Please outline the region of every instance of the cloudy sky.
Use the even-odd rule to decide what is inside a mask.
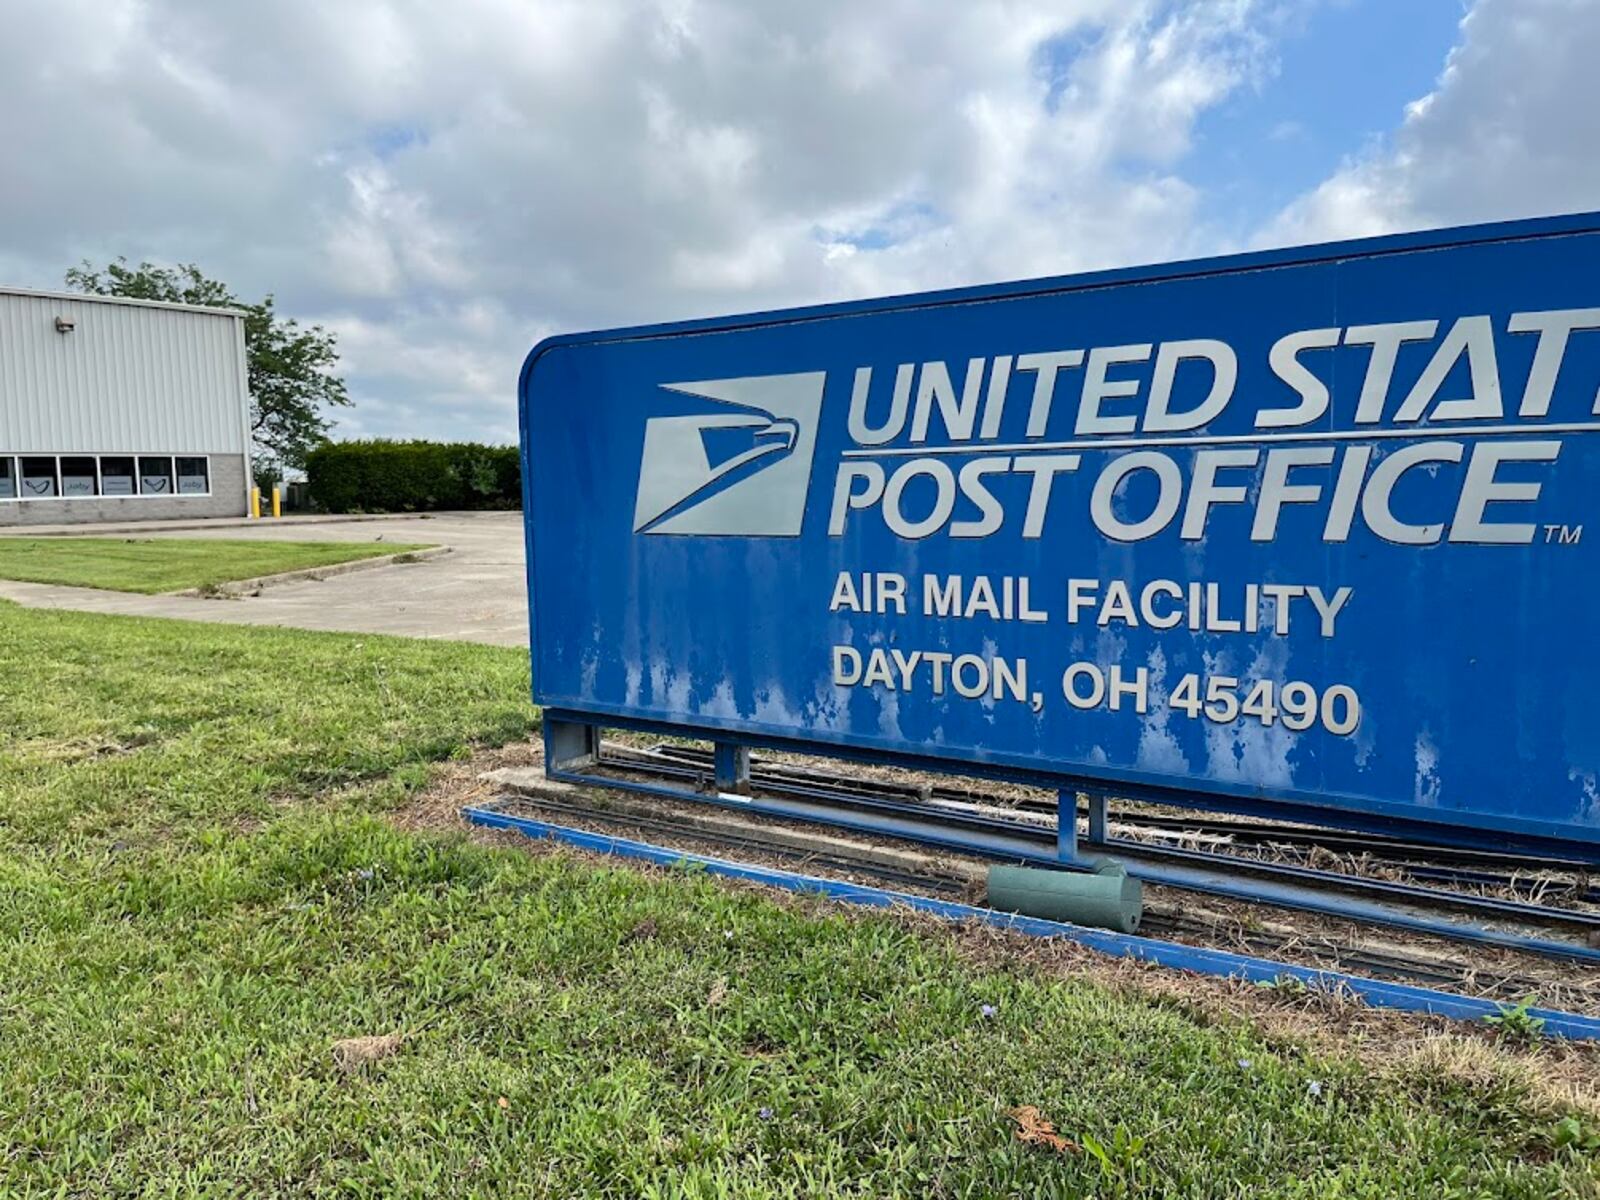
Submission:
[[[338,434],[514,439],[515,383],[522,356],[540,336],[555,332],[1067,272],[1253,247],[1600,207],[1600,3],[1590,0],[870,0],[286,0],[249,5],[192,0],[0,0],[0,281],[48,289],[80,258],[195,262],[248,297],[274,292],[284,312],[337,329],[355,407],[341,417]]]

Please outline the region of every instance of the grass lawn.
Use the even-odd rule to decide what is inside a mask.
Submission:
[[[692,871],[651,872],[401,830],[385,816],[429,776],[429,763],[528,732],[523,654],[463,644],[208,626],[0,608],[0,1173],[0,1195],[339,1196],[1044,1196],[1547,1197],[1600,1195],[1595,1157],[1562,1145],[1562,1112],[1515,1081],[1325,1056],[1180,1003],[1026,966],[982,966],[949,934],[925,932],[894,916],[856,914],[720,885]],[[1034,1104],[1082,1149],[1022,1146],[1004,1112]],[[329,1052],[336,1038],[403,1033],[393,1055],[346,1072]]]
[[[234,539],[143,539],[68,537],[34,538],[0,536],[0,579],[156,594],[210,586],[294,570],[326,566],[424,548],[413,544],[269,541]]]

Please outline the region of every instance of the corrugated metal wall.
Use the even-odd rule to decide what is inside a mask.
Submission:
[[[245,454],[245,406],[239,317],[197,311],[0,291],[0,454],[125,452]],[[75,322],[72,333],[59,333],[54,325],[58,316]]]

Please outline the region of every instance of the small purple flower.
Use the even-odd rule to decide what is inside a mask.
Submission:
[[[992,1019],[997,1016],[998,1010],[996,1005],[986,1003],[980,1006],[980,1013],[983,1018],[988,1019]]]
[[[371,867],[358,869],[356,873],[358,878],[365,880],[371,880],[375,874],[375,870]]]
[[[1308,1094],[1312,1097],[1320,1097],[1323,1092],[1323,1084],[1317,1080],[1311,1080],[1308,1085]]]
[[[763,1106],[758,1111],[758,1118],[763,1121],[771,1121],[775,1115],[774,1111],[771,1107]]]
[[[1248,1058],[1240,1058],[1238,1061],[1238,1065],[1242,1070],[1249,1071],[1252,1067],[1252,1060]]]

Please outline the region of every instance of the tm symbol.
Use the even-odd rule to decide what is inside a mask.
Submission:
[[[1573,526],[1552,523],[1543,525],[1545,544],[1567,546],[1580,544],[1583,528],[1582,524]]]

